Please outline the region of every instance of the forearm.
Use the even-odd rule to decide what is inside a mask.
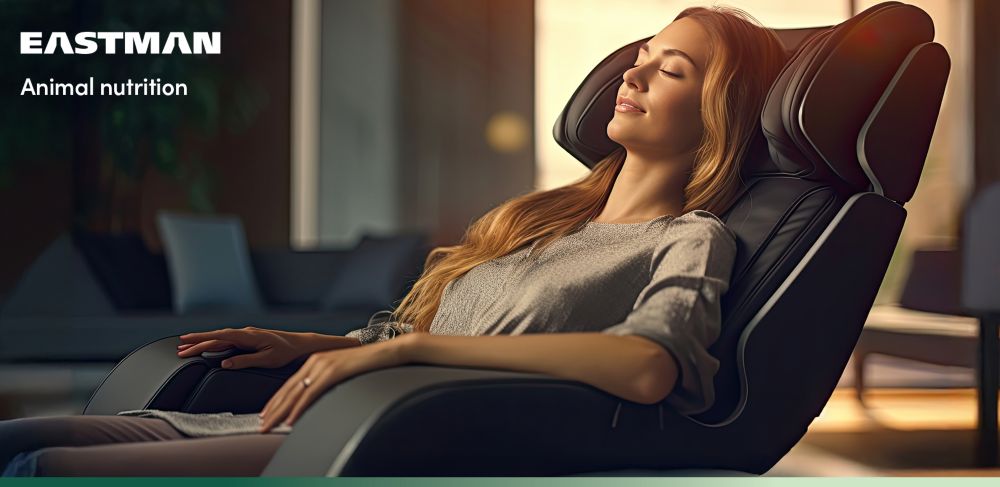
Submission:
[[[657,344],[640,336],[620,336],[597,333],[558,333],[517,335],[455,336],[414,333],[400,337],[399,345],[406,362],[534,372],[586,383],[619,397],[642,404],[653,404],[663,399],[672,389],[677,376],[676,364],[670,355]]]
[[[316,352],[358,346],[362,345],[358,339],[341,336],[324,334],[311,332],[288,332],[290,339],[297,350],[301,350],[303,355],[311,354]]]

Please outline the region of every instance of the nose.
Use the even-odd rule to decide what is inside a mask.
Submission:
[[[636,91],[644,91],[645,89],[646,83],[642,73],[643,66],[645,65],[641,64],[640,65],[631,67],[624,72],[622,76],[625,83],[631,88]]]

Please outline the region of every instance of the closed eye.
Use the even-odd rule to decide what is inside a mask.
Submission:
[[[681,78],[682,76],[676,73],[671,72],[663,70],[658,70],[670,76],[677,78]],[[636,64],[638,65],[633,65],[633,67],[637,67],[640,65]]]

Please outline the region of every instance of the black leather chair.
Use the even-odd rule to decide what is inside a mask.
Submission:
[[[716,379],[717,401],[710,410],[689,418],[665,407],[628,402],[585,384],[533,373],[410,364],[363,374],[335,386],[301,417],[263,475],[351,476],[498,475],[502,476],[764,474],[796,444],[830,397],[856,343],[899,236],[906,214],[903,205],[914,193],[936,120],[950,64],[946,50],[934,41],[933,21],[921,9],[897,2],[886,2],[872,7],[834,27],[777,31],[793,54],[771,91],[761,116],[763,133],[745,162],[746,193],[722,217],[741,239],[731,287],[724,299],[724,326],[711,350],[722,363]],[[168,337],[139,348],[122,361],[93,396],[84,414],[111,414],[124,409],[153,408],[198,412],[256,412],[302,361],[280,369],[222,370],[216,357],[176,359],[176,337]],[[605,134],[621,77],[647,36],[605,57],[580,85],[555,124],[554,136],[560,145],[589,167],[616,147]]]

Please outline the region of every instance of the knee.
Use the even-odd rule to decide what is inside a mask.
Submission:
[[[4,477],[36,477],[73,475],[70,471],[63,468],[60,459],[68,448],[64,447],[49,447],[31,451],[21,452],[14,457],[7,466],[3,473]]]
[[[26,451],[17,454],[7,463],[5,468],[0,476],[5,477],[32,477],[37,476],[36,461],[39,451]]]
[[[4,469],[9,464],[13,463],[15,458],[21,461],[27,461],[28,454],[43,448],[61,444],[71,445],[78,441],[78,437],[82,434],[79,426],[66,418],[56,417],[30,417],[0,421],[0,449],[0,469]]]
[[[0,438],[4,439],[0,443],[0,468],[6,465],[18,454],[29,450],[33,450],[32,446],[36,443],[37,433],[33,433],[33,426],[35,422],[30,420],[30,418],[20,418],[8,420],[0,421]]]

